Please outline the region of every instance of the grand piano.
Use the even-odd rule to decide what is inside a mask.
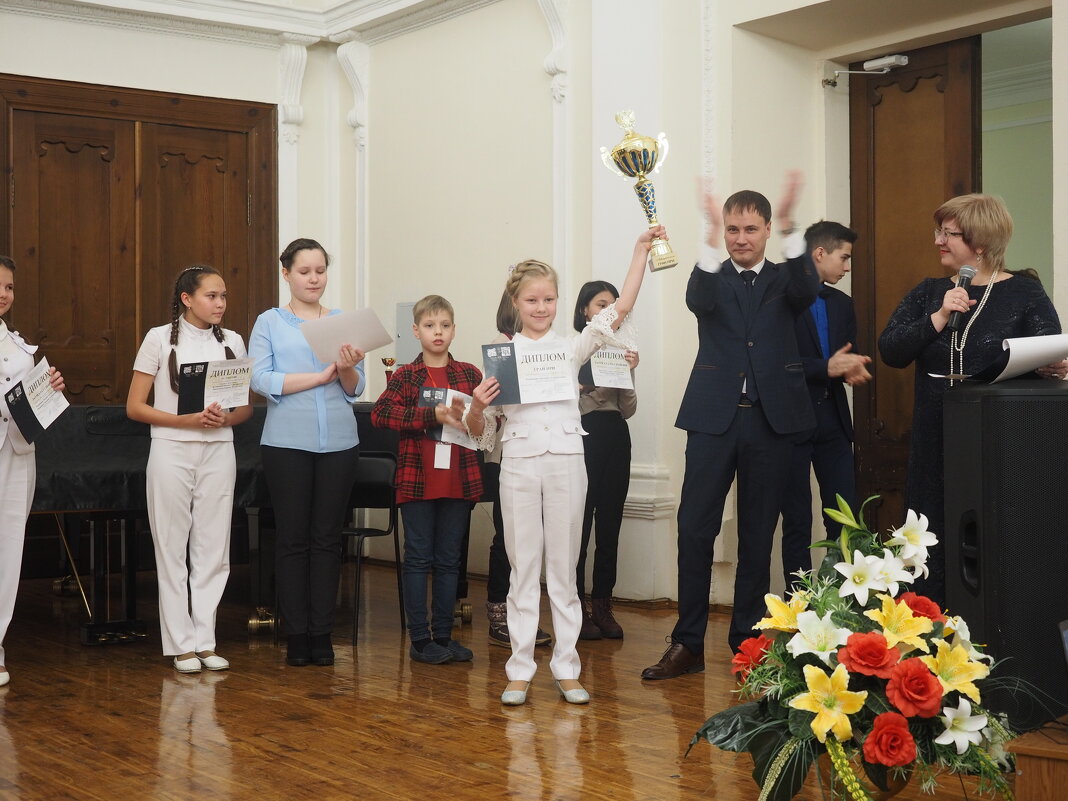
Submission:
[[[83,644],[98,644],[143,638],[147,627],[136,616],[137,526],[148,518],[144,476],[150,445],[150,426],[127,419],[124,406],[71,405],[37,440],[37,486],[30,514],[54,514],[66,545],[69,534],[78,534],[87,526],[89,535],[90,585],[86,593],[78,581],[74,555],[67,549],[73,576],[70,583],[78,583],[90,619],[81,629]],[[262,530],[274,528],[270,497],[260,461],[259,444],[267,408],[256,405],[252,419],[233,429],[237,469],[234,497],[234,511],[243,511],[247,521],[250,583],[249,597],[253,610],[249,619],[249,631],[273,630],[273,560],[264,558]],[[397,454],[397,432],[375,429],[370,423],[371,402],[354,404],[361,444],[361,453]],[[118,533],[123,618],[108,619],[107,582],[110,570],[109,545]]]
[[[138,566],[137,523],[147,519],[145,472],[150,444],[149,425],[129,420],[123,406],[74,405],[64,412],[37,440],[37,486],[30,514],[54,514],[71,563],[73,582],[78,581],[74,555],[69,548],[69,540],[88,527],[91,582],[87,594],[78,582],[90,619],[82,628],[82,642],[92,644],[143,638],[146,627],[136,616],[136,571]],[[259,443],[266,407],[257,407],[251,420],[234,429],[237,470],[233,508],[256,511],[271,504],[260,464]],[[106,619],[110,543],[117,528],[121,571],[123,618]]]

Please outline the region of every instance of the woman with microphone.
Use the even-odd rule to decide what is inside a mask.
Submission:
[[[941,541],[929,550],[928,566],[930,575],[917,581],[913,588],[943,606],[945,602],[944,514],[943,395],[956,381],[948,376],[973,374],[993,361],[1002,351],[1002,341],[1007,338],[1059,334],[1062,328],[1052,303],[1032,271],[1006,270],[1005,254],[1013,229],[1012,219],[1002,199],[990,195],[970,194],[949,199],[935,213],[935,243],[942,267],[950,277],[926,278],[909,292],[891,316],[877,343],[883,360],[889,367],[904,368],[915,363],[914,409],[906,481],[906,507],[928,517],[928,527]],[[1062,379],[1068,371],[1068,359],[1037,370],[1043,377]]]

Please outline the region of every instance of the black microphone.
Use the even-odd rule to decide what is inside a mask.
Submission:
[[[961,288],[966,289],[970,286],[972,279],[976,276],[977,272],[976,268],[967,264],[959,269],[957,286]],[[948,330],[955,332],[959,330],[963,322],[964,312],[958,311],[953,311],[950,316],[947,325]]]

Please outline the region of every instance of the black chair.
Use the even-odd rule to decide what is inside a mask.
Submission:
[[[396,466],[396,457],[393,453],[377,451],[365,451],[361,449],[358,464],[357,479],[350,497],[349,509],[388,509],[387,528],[361,527],[356,525],[354,520],[352,525],[342,529],[343,543],[350,538],[354,538],[355,567],[352,639],[353,646],[357,643],[360,598],[362,553],[364,540],[370,537],[392,536],[394,544],[400,622],[402,630],[406,623],[403,599],[403,586],[395,480]]]

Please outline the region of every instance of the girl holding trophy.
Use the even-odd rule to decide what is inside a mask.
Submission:
[[[487,378],[477,387],[463,421],[484,450],[493,450],[497,426],[496,415],[503,415],[500,496],[511,576],[507,604],[507,620],[513,654],[505,666],[509,682],[501,696],[502,705],[523,705],[536,668],[534,650],[540,601],[540,576],[543,557],[556,642],[549,665],[558,690],[567,703],[586,704],[591,698],[578,680],[581,665],[576,646],[582,623],[582,608],[577,594],[576,574],[587,483],[579,405],[576,398],[532,404],[510,404],[491,409],[501,390],[496,378]],[[663,226],[656,225],[639,235],[620,297],[596,315],[575,339],[568,339],[551,330],[557,312],[558,285],[555,270],[542,262],[530,260],[519,263],[509,277],[505,288],[517,311],[520,328],[513,341],[518,344],[561,345],[577,388],[579,367],[604,344],[636,350],[627,326],[620,330],[638,295],[653,239],[666,237]]]

